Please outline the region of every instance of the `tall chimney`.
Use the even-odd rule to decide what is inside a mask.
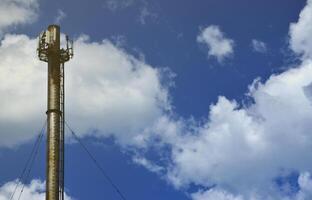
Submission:
[[[40,34],[38,48],[38,53],[39,59],[48,63],[48,86],[47,119],[47,155],[46,178],[46,200],[63,200],[64,196],[64,63],[70,59],[73,55],[72,43],[68,42],[68,37],[66,37],[67,44],[65,49],[60,49],[60,27],[57,25],[50,25],[47,30]]]

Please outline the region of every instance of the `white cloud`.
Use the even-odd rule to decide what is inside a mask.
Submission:
[[[121,144],[143,144],[149,133],[142,131],[145,127],[150,125],[167,109],[171,109],[168,100],[168,91],[163,86],[160,81],[164,74],[158,70],[128,54],[123,50],[114,46],[108,39],[98,43],[89,43],[84,36],[75,41],[75,58],[66,64],[66,82],[67,100],[66,104],[68,120],[81,134],[92,134],[99,137],[114,134]],[[39,62],[35,53],[37,39],[32,39],[24,35],[6,35],[0,45],[0,97],[0,121],[1,137],[0,146],[12,146],[31,139],[44,121],[46,105],[46,63]]]
[[[222,62],[225,58],[230,56],[233,54],[234,50],[233,51],[234,41],[231,39],[229,39],[225,37],[223,31],[222,33],[219,27],[215,25],[211,25],[202,30],[198,36],[197,37],[197,42],[207,45],[208,49],[208,56],[212,56],[216,57],[219,62]]]
[[[193,123],[185,125],[184,121],[163,120],[156,129],[165,144],[169,144],[172,148],[171,161],[167,166],[168,172],[167,177],[177,188],[186,187],[192,183],[208,187],[215,185],[221,188],[227,188],[236,195],[240,194],[245,197],[251,196],[250,191],[262,194],[267,193],[272,196],[279,195],[279,191],[272,189],[275,184],[272,180],[279,176],[282,169],[312,172],[310,153],[312,144],[311,124],[312,118],[312,107],[311,102],[304,92],[304,88],[312,82],[312,62],[306,62],[300,67],[290,70],[279,75],[273,75],[264,83],[255,82],[250,88],[250,97],[255,102],[248,106],[241,107],[235,102],[221,96],[216,104],[210,106],[210,114],[205,123],[199,126]]]
[[[195,200],[242,200],[244,199],[240,196],[235,196],[225,191],[218,189],[209,189],[211,190],[204,191],[200,191],[196,193],[192,194],[192,199]]]
[[[169,109],[168,92],[159,81],[162,77],[162,72],[152,67],[142,61],[138,60],[121,49],[119,49],[110,42],[105,40],[100,43],[88,43],[86,40],[80,39],[76,42],[76,56],[67,66],[67,82],[68,80],[67,98],[68,102],[67,107],[68,118],[77,129],[84,133],[90,133],[90,129],[96,129],[98,136],[113,134],[118,137],[119,142],[125,144],[143,144],[149,133],[143,132],[146,127],[151,125],[158,117],[162,115],[164,110]]]
[[[311,0],[307,0],[307,4],[300,14],[299,19],[297,23],[293,23],[291,24],[289,33],[290,37],[290,46],[294,52],[298,53],[303,55],[302,59],[311,58],[312,58],[312,40],[311,36],[312,32],[312,25],[311,27],[312,21],[312,2]]]
[[[144,167],[150,171],[155,173],[159,173],[163,171],[164,169],[164,168],[160,166],[155,164],[143,157],[135,156],[137,157],[133,157],[133,162]]]
[[[63,10],[59,9],[57,11],[57,15],[54,21],[54,23],[59,24],[60,24],[62,20],[66,18],[67,15],[66,14]]]
[[[221,198],[262,199],[284,200],[289,199],[310,199],[310,190],[305,189],[310,187],[310,175],[305,175],[312,172],[312,158],[310,157],[312,144],[311,124],[312,118],[312,104],[311,100],[312,86],[312,60],[308,58],[310,45],[302,49],[303,59],[301,64],[280,74],[275,74],[263,83],[257,80],[249,87],[248,96],[250,103],[246,105],[240,105],[239,103],[221,96],[215,104],[210,106],[210,113],[206,120],[198,125],[197,121],[186,121],[182,119],[174,119],[167,115],[159,119],[152,129],[158,136],[156,141],[161,140],[162,144],[169,145],[171,150],[170,161],[163,165],[167,171],[167,178],[176,188],[183,188],[193,184],[208,187],[216,186],[219,190],[205,191],[199,191],[193,198],[208,198],[213,195]],[[295,196],[289,197],[277,187],[277,183],[273,181],[282,174],[283,170],[296,171],[301,173],[298,182],[300,189]],[[290,26],[293,28],[307,20],[302,13],[299,22]],[[295,39],[300,40],[301,36],[291,35]],[[306,12],[306,8],[301,12]]]
[[[22,194],[20,200],[44,200],[45,198],[45,182],[43,182],[39,180],[32,180],[29,185],[24,185],[23,193]],[[0,200],[9,200],[16,186],[17,182],[18,181],[13,181],[3,184],[0,188]],[[14,197],[13,199],[15,198],[17,199],[23,186],[23,184],[19,184]],[[65,195],[65,200],[71,200],[73,199],[66,194]]]
[[[312,198],[312,181],[310,173],[306,172],[302,172],[299,176],[297,180],[298,186],[298,191],[291,195],[284,195],[270,196],[270,194],[261,195],[257,194],[251,192],[250,196],[244,198],[243,196],[239,195],[235,195],[225,190],[218,188],[213,188],[205,190],[201,190],[197,192],[192,194],[191,196],[193,200],[259,200],[263,199],[272,200],[308,200]]]
[[[253,39],[251,45],[252,43],[252,47],[255,52],[263,53],[267,52],[267,47],[266,43],[263,43],[265,42],[259,40]]]
[[[13,26],[25,24],[33,22],[36,19],[37,15],[38,4],[37,0],[1,0],[0,7],[0,34],[8,28],[12,27]]]
[[[35,39],[31,41],[26,35],[6,35],[1,42],[0,51],[0,107],[2,111],[0,113],[0,133],[1,137],[0,146],[12,146],[31,139],[39,131],[41,124],[43,124],[46,115],[44,114],[46,98],[45,97],[46,93],[45,89],[46,85],[46,66],[38,61],[35,50],[37,43]]]
[[[311,173],[305,172],[300,175],[298,179],[298,182],[300,189],[296,196],[296,200],[307,200],[312,198],[312,178],[310,174]]]

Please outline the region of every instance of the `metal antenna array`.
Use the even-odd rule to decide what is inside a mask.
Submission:
[[[57,25],[50,25],[47,30],[41,33],[39,37],[37,52],[40,60],[48,63],[48,91],[47,122],[47,161],[46,184],[46,200],[64,200],[64,143],[65,107],[65,89],[64,80],[65,78],[64,63],[70,60],[73,56],[73,42],[69,40],[68,36],[66,36],[66,48],[60,48],[60,27]]]

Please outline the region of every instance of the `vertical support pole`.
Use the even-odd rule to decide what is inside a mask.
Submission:
[[[47,38],[49,41],[48,64],[48,105],[47,116],[48,120],[47,153],[47,169],[46,192],[46,200],[59,200],[59,160],[60,154],[59,150],[60,144],[60,128],[61,116],[62,114],[60,108],[60,69],[60,27],[55,25],[50,25],[48,28],[48,33]]]
[[[60,49],[60,27],[56,25],[50,25],[47,31],[42,32],[39,37],[38,48],[37,47],[38,56],[41,61],[48,62],[48,98],[47,119],[48,123],[47,138],[47,157],[46,180],[46,200],[64,200],[64,152],[65,148],[64,144],[65,134],[64,130],[65,116],[65,74],[64,63],[70,60],[73,56],[73,44],[69,39],[67,35],[66,40],[66,49]]]
[[[61,94],[60,98],[61,112],[62,113],[61,120],[60,139],[60,157],[59,162],[60,160],[59,171],[59,200],[64,200],[64,180],[65,160],[65,72],[64,63],[61,63]]]

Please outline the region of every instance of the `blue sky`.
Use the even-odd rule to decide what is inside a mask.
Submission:
[[[68,122],[128,199],[234,200],[307,200],[312,198],[312,160],[310,156],[312,149],[312,106],[312,0],[294,0],[256,1],[238,0],[234,2],[222,0],[173,1],[123,0],[62,1],[32,0],[0,0],[0,6],[0,138],[0,200],[8,199],[11,192],[45,118],[46,100],[46,64],[39,61],[36,54],[37,36],[52,23],[60,24],[62,32],[68,34],[74,41],[75,57],[66,64],[66,110]],[[83,150],[67,132],[65,179],[67,199],[119,199],[118,195],[102,176]],[[24,199],[44,200],[45,163],[45,143],[43,143],[30,178],[25,183]]]

